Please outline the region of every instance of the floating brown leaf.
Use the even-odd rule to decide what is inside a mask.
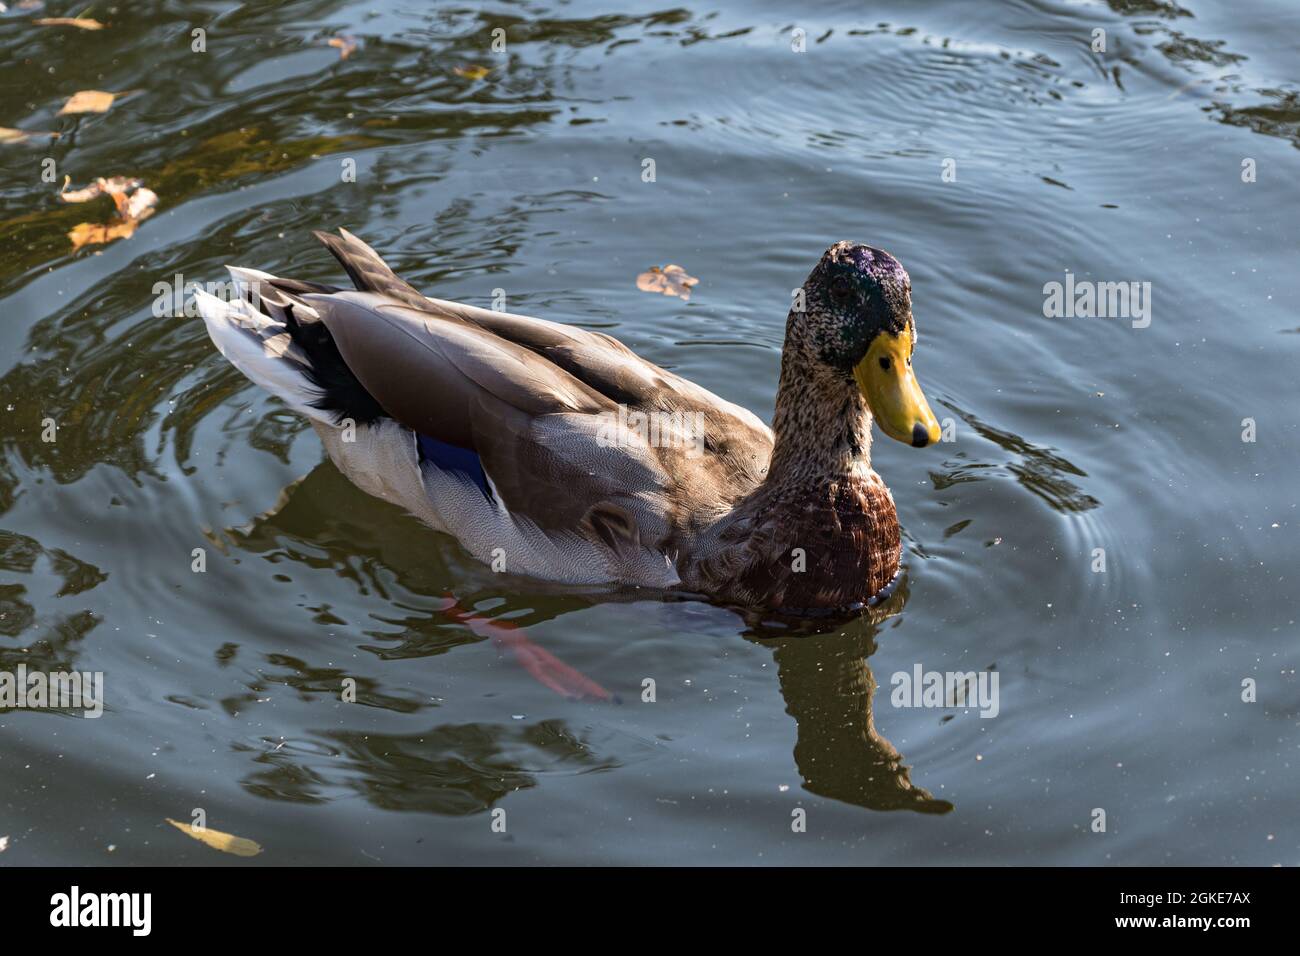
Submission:
[[[491,73],[491,68],[486,66],[476,64],[472,64],[467,66],[459,66],[453,67],[453,72],[462,77],[474,80],[479,80],[484,78]]]
[[[355,38],[350,36],[346,36],[333,37],[328,40],[328,45],[339,49],[341,59],[346,60],[349,56],[357,47],[357,42]]]
[[[115,93],[93,90],[86,90],[75,93],[64,105],[58,115],[88,113],[102,113],[107,111],[112,105],[116,97]]]
[[[88,186],[81,189],[73,190],[68,188],[71,180],[69,176],[65,176],[65,180],[59,195],[60,200],[66,203],[81,203],[86,202],[105,194],[112,195],[129,192],[143,185],[142,180],[126,177],[99,178]]]
[[[189,824],[179,822],[169,818],[165,818],[167,822],[188,835],[212,848],[241,857],[249,857],[257,855],[262,852],[262,846],[251,840],[208,828],[197,829]]]
[[[656,266],[637,276],[637,289],[648,292],[680,297],[686,300],[690,298],[690,288],[698,284],[699,280],[689,275],[679,266],[671,264],[661,268]]]
[[[70,17],[54,17],[52,18],[40,18],[33,21],[36,25],[51,26],[72,26],[83,30],[94,31],[105,29],[105,24],[92,18]]]
[[[80,223],[67,234],[75,251],[89,245],[106,244],[115,240],[132,236],[141,222],[152,215],[158,202],[158,196],[150,189],[143,187],[142,180],[124,177],[99,178],[90,186],[77,190],[68,190],[69,179],[65,177],[64,187],[60,192],[60,200],[72,203],[87,202],[101,195],[107,195],[114,201],[116,219],[107,223]]]

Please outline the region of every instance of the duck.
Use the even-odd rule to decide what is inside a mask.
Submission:
[[[872,425],[903,444],[920,449],[940,441],[941,430],[913,371],[916,332],[909,275],[897,259],[880,248],[846,240],[832,244],[794,294],[786,323],[772,423],[651,362],[608,333],[426,296],[399,277],[369,245],[342,228],[336,234],[314,232],[348,275],[352,288],[279,277],[252,268],[228,267],[232,280],[193,297],[217,351],[243,374],[309,420],[331,461],[357,488],[403,509],[497,571],[584,587],[640,588],[679,592],[734,606],[798,614],[860,609],[888,593],[899,576],[902,537],[892,494],[871,464]]]

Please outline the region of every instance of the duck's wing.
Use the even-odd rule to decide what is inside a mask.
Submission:
[[[428,313],[432,317],[463,321],[531,351],[612,400],[633,409],[658,409],[665,403],[694,411],[714,412],[728,440],[743,443],[753,441],[766,446],[770,455],[771,430],[748,410],[727,401],[709,391],[640,357],[622,342],[605,333],[523,315],[493,311],[461,303],[424,296],[395,274],[375,250],[342,228],[337,236],[321,232],[314,233],[342,264],[359,291],[373,292],[390,300]]]
[[[617,548],[621,537],[645,544],[661,540],[703,512],[723,507],[761,482],[771,454],[771,432],[750,413],[644,360],[611,336],[556,323],[425,298],[394,275],[372,250],[345,233],[341,239],[322,236],[362,291],[300,296],[318,313],[348,369],[388,415],[419,434],[476,454],[493,490],[512,514],[528,518],[544,530],[588,530]],[[634,413],[657,413],[660,435],[638,428]],[[702,432],[694,443],[673,424]]]

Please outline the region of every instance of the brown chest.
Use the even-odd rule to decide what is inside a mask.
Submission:
[[[716,589],[740,603],[795,609],[837,608],[868,600],[888,584],[899,570],[901,536],[895,508],[888,490],[874,474],[865,477],[822,482],[773,497],[754,514],[752,523],[738,533],[730,563],[731,581],[714,580]]]

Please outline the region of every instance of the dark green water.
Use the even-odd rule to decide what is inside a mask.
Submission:
[[[105,31],[33,26],[22,11],[0,15],[0,125],[61,134],[0,145],[0,669],[103,671],[105,716],[0,709],[0,863],[787,863],[1296,864],[1300,846],[1297,649],[1297,184],[1300,180],[1300,8],[1289,2],[970,2],[674,6],[537,2],[455,7],[376,2],[252,4],[139,3],[92,7]],[[425,292],[487,306],[502,288],[512,309],[611,331],[641,353],[770,418],[788,297],[828,245],[845,237],[888,248],[910,269],[921,337],[915,365],[940,419],[952,419],[956,440],[921,452],[877,438],[873,463],[892,488],[905,532],[906,583],[886,616],[787,637],[708,604],[565,594],[477,566],[452,542],[354,488],[326,463],[308,426],[218,356],[198,319],[154,314],[156,282],[223,280],[225,262],[326,282],[343,278],[309,230],[351,228]],[[73,252],[66,234],[80,221],[109,221],[110,205],[60,205],[63,175],[80,187],[97,176],[140,176],[161,202],[132,238]],[[892,706],[891,675],[919,665],[931,671],[997,671],[999,714]],[[1044,286],[1069,272],[1078,280],[1151,282],[1150,319],[1044,317]],[[622,705],[567,701],[535,681],[490,635],[502,620],[621,696]],[[265,852],[246,861],[208,849],[165,824],[201,807],[210,826],[258,841]],[[637,291],[636,274],[671,261],[701,279],[689,302]],[[85,88],[128,93],[103,115],[56,116],[66,97]],[[470,626],[443,612],[448,594],[480,615]],[[359,40],[346,61],[325,42],[338,34]],[[358,703],[339,702],[342,678],[358,680]],[[191,52],[193,27],[207,29],[207,53]],[[207,549],[206,573],[191,571],[192,549]],[[52,3],[40,16],[82,14]]]

